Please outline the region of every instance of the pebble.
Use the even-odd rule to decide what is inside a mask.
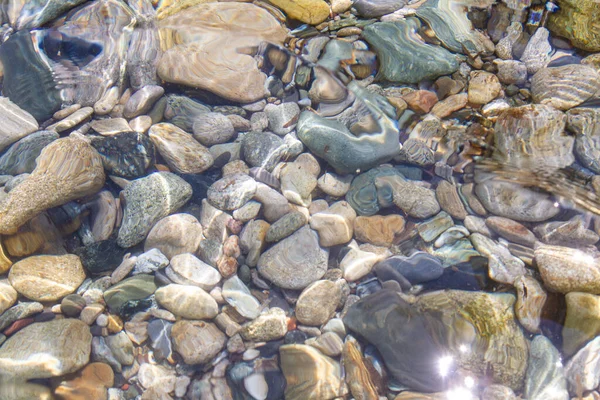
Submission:
[[[75,318],[79,316],[81,312],[86,305],[86,301],[83,297],[78,294],[69,294],[62,299],[60,306],[60,310],[65,316]]]
[[[404,231],[405,225],[405,221],[402,216],[393,214],[385,216],[378,215],[372,216],[359,216],[355,218],[353,226],[354,230],[354,237],[359,241],[372,244],[378,246],[390,247],[399,235]]]
[[[47,129],[58,133],[63,132],[72,128],[88,120],[93,114],[93,107],[85,107],[76,111],[65,118],[54,124],[50,125]]]
[[[111,310],[118,313],[123,305],[132,300],[139,300],[144,299],[153,294],[156,290],[156,286],[153,276],[141,274],[123,280],[108,289],[104,293],[104,300]]]
[[[36,163],[36,159],[40,154],[44,147],[59,138],[58,134],[51,131],[43,130],[32,133],[26,136],[10,146],[0,158],[0,174],[12,175],[14,176],[26,173],[30,173],[35,169]]]
[[[213,156],[209,150],[201,144],[191,135],[176,126],[169,123],[161,123],[150,126],[149,136],[158,151],[172,169],[177,172],[189,174],[199,174],[210,168],[214,162]]]
[[[460,93],[449,96],[445,99],[435,104],[431,110],[431,114],[439,118],[444,118],[450,116],[454,112],[463,109],[467,105],[468,101],[468,93]]]
[[[545,286],[549,289],[560,293],[581,292],[596,294],[600,294],[600,266],[598,262],[598,255],[595,253],[587,253],[582,250],[559,246],[541,245],[535,249],[535,259],[543,281]]]
[[[352,175],[339,175],[332,172],[326,172],[317,180],[317,184],[319,188],[325,193],[331,196],[336,198],[343,197],[347,193],[350,188],[352,180],[355,177]]]
[[[194,138],[200,142],[203,146],[210,146],[229,142],[235,134],[235,129],[231,120],[224,115],[219,113],[210,112],[198,115],[194,120],[193,125],[193,130]]]
[[[495,281],[512,285],[517,278],[526,274],[525,265],[523,261],[518,258],[513,256],[507,248],[489,238],[478,233],[474,233],[469,238],[475,249],[482,255],[488,258],[489,276]]]
[[[258,342],[267,342],[280,339],[284,337],[288,330],[288,325],[287,318],[284,311],[278,307],[273,307],[266,312],[261,314],[256,318],[242,326],[240,333],[243,339],[247,341]]]
[[[35,323],[24,328],[8,338],[0,348],[0,372],[7,377],[23,379],[38,379],[64,375],[75,372],[83,367],[89,362],[92,337],[86,324],[76,319],[56,319],[51,321],[42,323]],[[57,361],[49,365],[47,362],[47,357]],[[45,354],[46,358],[39,359],[39,354]]]
[[[486,225],[493,231],[504,238],[515,243],[521,244],[532,248],[536,241],[535,235],[523,225],[517,222],[507,218],[493,216],[487,218],[485,221]]]
[[[135,132],[140,133],[146,133],[151,127],[153,123],[152,118],[147,115],[141,115],[129,121],[129,125],[131,129]]]
[[[565,298],[566,302],[566,316],[562,331],[563,345],[562,349],[565,355],[568,357],[576,353],[582,347],[591,340],[600,334],[600,296],[585,293],[571,292],[566,294]]]
[[[217,181],[209,188],[207,194],[209,202],[214,206],[222,210],[234,210],[238,209],[248,202],[255,194],[257,190],[257,185],[256,181],[246,174],[236,173],[238,174],[228,175]]]
[[[104,363],[99,362],[94,362],[84,367],[75,378],[62,382],[55,390],[55,394],[60,397],[66,399],[82,399],[87,398],[91,399],[98,398],[107,398],[108,393],[108,389],[114,385],[114,373],[110,366]]]
[[[16,303],[18,295],[17,291],[5,280],[0,280],[0,315],[2,315],[5,311],[11,307]]]
[[[380,280],[384,281],[392,279],[398,281],[402,287],[404,279],[414,285],[437,279],[442,275],[444,270],[439,260],[433,256],[423,252],[416,252],[409,257],[396,255],[377,263],[374,267],[375,272]],[[396,277],[398,273],[401,277]]]
[[[549,42],[549,32],[545,27],[540,27],[530,38],[520,58],[520,59],[526,66],[529,74],[535,74],[549,64],[551,58],[552,48],[551,44]]]
[[[443,179],[436,188],[436,196],[441,208],[449,214],[455,219],[464,220],[468,215],[464,205],[458,193],[458,187]]]
[[[42,312],[44,308],[42,304],[37,302],[21,302],[8,309],[0,315],[0,331],[2,331],[16,321],[27,318],[33,315],[38,314]]]
[[[321,278],[327,270],[328,250],[320,247],[318,241],[318,234],[307,226],[305,226],[290,236],[282,240],[260,255],[257,266],[259,274],[283,289],[302,289]]]
[[[324,324],[333,316],[341,297],[341,293],[340,289],[334,282],[327,280],[321,280],[313,283],[304,289],[297,300],[295,312],[296,317],[300,323],[313,326],[319,326]]]
[[[421,187],[410,181],[404,179],[400,176],[382,176],[375,179],[375,185],[378,191],[383,190],[391,192],[393,197],[394,204],[411,217],[420,218],[427,218],[438,213],[441,210],[435,196],[435,192],[430,189]]]
[[[569,395],[567,391],[567,383],[560,353],[552,344],[550,340],[543,336],[539,335],[534,337],[531,343],[529,361],[525,382],[524,394],[528,399],[537,400],[547,399],[564,400],[569,399]]]
[[[209,294],[199,287],[190,285],[170,284],[156,290],[155,294],[157,302],[163,307],[170,311],[177,316],[188,319],[198,320],[214,318],[218,313],[218,306],[215,300]]]
[[[271,3],[285,12],[288,17],[312,25],[316,25],[326,20],[329,15],[329,7],[327,3],[321,0],[304,0],[297,2],[293,2],[289,0],[276,0]]]
[[[148,233],[156,223],[181,207],[191,198],[192,192],[191,186],[178,176],[167,172],[157,172],[131,182],[120,195],[125,199],[125,205],[122,223],[119,231],[117,243],[122,247],[131,247],[143,241]]]
[[[166,92],[162,86],[152,85],[147,85],[136,91],[128,100],[125,105],[123,112],[123,116],[126,118],[131,119],[147,113],[158,99]]]
[[[519,61],[511,60],[505,60],[496,59],[494,62],[498,69],[497,78],[502,84],[509,85],[513,84],[518,85],[523,85],[527,80],[527,68],[525,64]]]
[[[292,212],[279,219],[269,227],[265,239],[268,242],[277,242],[289,236],[299,229],[307,223],[306,217],[302,213],[298,212]]]
[[[213,324],[209,322],[197,321],[188,321],[182,320],[174,324],[171,332],[173,344],[175,351],[183,357],[185,363],[190,365],[201,364],[205,364],[215,357],[224,347],[226,343],[226,336]]]
[[[105,169],[110,173],[116,176],[132,179],[143,176],[148,168],[155,163],[155,150],[151,140],[147,135],[134,132],[123,132],[116,135],[110,136],[94,136],[90,137],[92,146],[100,153]]]
[[[165,360],[172,362],[173,360],[171,334],[173,324],[167,321],[160,319],[156,319],[148,322],[148,335],[151,341],[151,347],[153,348],[155,357],[159,360]],[[123,336],[129,340],[126,335]],[[133,351],[133,347],[131,347],[132,353]],[[132,355],[131,359],[133,360],[133,354]]]
[[[534,228],[534,232],[539,236],[541,241],[547,244],[556,245],[560,245],[576,247],[581,247],[595,244],[600,238],[597,233],[591,230],[587,229],[583,220],[578,217],[569,221],[556,221],[538,225]]]
[[[560,110],[567,110],[577,106],[593,96],[596,92],[600,84],[600,73],[592,67],[580,64],[573,64],[564,66],[544,68],[535,73],[531,80],[531,91],[534,103],[546,104]]]
[[[309,339],[306,343],[316,348],[320,351],[325,355],[331,357],[337,357],[342,353],[343,343],[342,339],[335,333],[331,332],[323,333],[320,337]]]
[[[471,71],[468,89],[468,101],[473,104],[482,105],[489,103],[501,93],[502,87],[497,76],[491,73],[483,71]]]
[[[188,253],[194,253],[197,249],[203,237],[203,230],[199,221],[192,215],[185,213],[176,213],[168,216],[158,221],[151,229],[144,243],[144,249],[146,252],[152,249],[158,250],[171,260],[178,255]]]
[[[247,286],[236,276],[233,276],[224,282],[222,290],[222,295],[226,302],[232,306],[243,317],[251,320],[258,317],[262,308],[260,303],[251,293]]]
[[[354,242],[349,245],[350,249],[340,262],[339,266],[343,273],[343,276],[346,281],[351,282],[357,281],[370,273],[374,265],[391,255],[388,250],[382,254],[378,254],[368,251],[361,250]]]
[[[347,201],[339,201],[334,203],[326,210],[313,214],[310,218],[310,227],[318,232],[320,246],[328,247],[346,243],[352,239],[353,235],[353,231],[354,221],[356,217],[356,213]]]
[[[542,320],[542,313],[548,296],[542,286],[535,278],[525,275],[515,278],[513,283],[517,293],[517,300],[515,304],[515,312],[518,319],[522,326],[530,332],[535,333],[539,333]]]
[[[245,223],[256,218],[261,210],[261,203],[253,200],[249,200],[245,205],[238,209],[233,211],[232,216],[238,221]]]
[[[317,179],[306,166],[301,163],[296,162],[286,164],[282,169],[280,174],[281,190],[282,193],[286,199],[295,204],[306,207],[310,205],[312,192],[317,186]]]
[[[574,355],[565,366],[565,374],[570,387],[579,392],[592,390],[598,387],[600,383],[600,359],[596,356],[600,348],[600,337],[596,337]]]
[[[268,119],[268,127],[270,131],[280,136],[282,136],[294,130],[300,113],[300,110],[297,104],[293,102],[287,102],[279,105],[267,104],[264,111]]]
[[[209,292],[213,288],[222,280],[218,270],[207,264],[199,259],[191,253],[183,253],[175,256],[171,259],[170,263],[165,270],[166,275],[175,283],[186,285],[195,285]]]
[[[25,259],[14,264],[11,269],[8,276],[9,282],[18,293],[34,301],[56,301],[74,292],[85,279],[85,273],[79,257],[74,255],[54,256],[46,255],[44,256],[33,256]]]
[[[2,151],[15,142],[38,130],[39,126],[36,120],[33,116],[6,97],[0,97],[0,114],[4,123],[0,131],[0,151]]]

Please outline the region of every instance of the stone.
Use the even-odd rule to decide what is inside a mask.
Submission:
[[[65,118],[47,127],[47,129],[59,133],[71,129],[84,122],[90,119],[93,114],[93,107],[85,107],[80,109],[79,109]]]
[[[0,315],[0,331],[2,331],[18,320],[23,320],[33,315],[41,313],[45,307],[41,303],[35,302],[21,302],[16,305],[10,308]]]
[[[192,197],[192,189],[190,185],[178,176],[167,172],[157,172],[131,182],[121,194],[125,201],[125,205],[122,224],[118,234],[118,244],[122,247],[131,247],[143,241],[148,233],[156,223],[184,205]]]
[[[160,360],[166,359],[169,362],[173,360],[172,348],[171,333],[173,324],[162,319],[156,319],[148,323],[148,335],[151,341],[151,347],[153,348],[155,357]]]
[[[536,31],[530,38],[522,53],[520,60],[525,64],[529,74],[534,74],[547,66],[550,62],[552,51],[552,46],[549,39],[549,31],[544,27],[540,27]]]
[[[497,66],[498,70],[497,76],[500,82],[506,85],[523,85],[527,80],[528,75],[527,68],[525,64],[519,61],[511,60],[504,60],[497,59],[493,62]]]
[[[280,172],[281,192],[288,201],[301,206],[308,207],[311,201],[311,193],[317,186],[317,178],[303,165],[297,162],[293,162],[284,165]]]
[[[329,195],[333,197],[343,197],[347,193],[350,188],[352,180],[355,177],[352,175],[345,175],[341,176],[332,172],[325,172],[317,181],[318,187],[324,192]]]
[[[343,395],[343,387],[339,362],[322,354],[316,349],[310,346],[299,344],[288,344],[280,347],[279,352],[282,371],[285,377],[287,384],[285,391],[285,398],[297,400],[304,399],[308,400],[327,399],[332,399]]]
[[[128,366],[134,364],[134,348],[133,344],[127,335],[124,331],[121,331],[116,334],[106,336],[105,340],[107,345],[110,349],[112,353],[115,358],[120,364]],[[155,320],[158,321],[164,321],[162,320]]]
[[[6,200],[0,204],[0,232],[5,235],[16,233],[19,227],[43,211],[98,192],[104,184],[105,177],[101,159],[97,152],[84,140],[74,137],[68,137],[54,141],[44,148],[36,160],[37,165],[33,172],[19,185],[10,192]]]
[[[180,213],[170,215],[158,221],[151,229],[144,243],[144,250],[147,251],[154,248],[160,250],[169,260],[178,255],[186,253],[194,253],[197,249],[203,237],[203,230],[201,224],[194,216],[184,213]]]
[[[600,171],[600,145],[599,141],[600,131],[600,111],[595,108],[578,107],[567,111],[567,129],[576,135],[575,147],[574,150],[578,160],[586,167],[597,173]]]
[[[443,179],[436,188],[436,196],[441,208],[453,217],[460,220],[464,220],[468,215],[465,207],[459,195],[457,186]]]
[[[555,221],[537,225],[533,230],[539,236],[541,241],[547,244],[556,245],[561,245],[573,247],[582,247],[595,244],[600,238],[597,233],[586,228],[586,224],[581,218],[575,218],[569,221]]]
[[[175,372],[168,368],[160,365],[147,363],[141,363],[138,373],[138,379],[142,388],[148,389],[155,388],[161,393],[168,394],[174,390],[175,382]]]
[[[258,260],[257,267],[260,274],[278,286],[285,289],[302,289],[321,278],[327,270],[328,250],[323,249],[319,246],[317,233],[306,226],[279,242],[263,253]]]
[[[78,376],[70,380],[64,381],[55,389],[55,394],[63,398],[77,400],[100,398],[107,398],[108,393],[108,389],[114,385],[114,374],[110,365],[100,362],[95,362],[84,367],[78,374]]]
[[[422,252],[416,252],[409,257],[396,255],[386,259],[378,263],[374,266],[374,270],[378,278],[383,282],[391,279],[399,281],[400,285],[402,286],[401,280],[406,280],[412,285],[418,284],[434,280],[438,278],[442,275],[444,270],[439,260],[435,257],[429,254]],[[400,275],[399,279],[396,274]]]
[[[575,0],[565,0],[560,2],[560,7],[557,12],[550,15],[548,22],[549,29],[554,33],[570,40],[573,45],[580,49],[592,52],[596,52],[600,51],[600,34],[595,30],[589,28],[597,22],[600,11],[600,7],[598,3],[592,0],[585,0],[581,1]]]
[[[138,256],[137,256],[134,268],[131,275],[144,274],[150,274],[155,272],[162,268],[166,267],[169,263],[168,259],[159,249],[153,248]]]
[[[360,16],[367,18],[380,17],[384,15],[392,13],[395,11],[400,9],[406,5],[406,0],[394,0],[382,2],[378,2],[370,0],[361,0],[352,5],[357,11]]]
[[[319,244],[324,247],[329,247],[349,242],[353,236],[353,231],[354,221],[356,217],[356,213],[352,207],[345,201],[339,201],[334,203],[326,210],[313,214],[310,219],[310,227],[319,233]]]
[[[284,11],[289,18],[298,20],[311,25],[316,25],[324,21],[328,18],[330,10],[328,4],[321,0],[303,0],[298,2],[294,2],[287,0],[274,0],[272,4]]]
[[[485,222],[490,229],[502,237],[512,242],[524,245],[524,246],[533,247],[536,241],[535,235],[523,225],[507,218],[493,216],[487,218]]]
[[[92,336],[87,325],[82,321],[75,319],[55,319],[48,322],[35,323],[24,328],[7,339],[0,348],[0,375],[14,379],[36,379],[60,376],[75,372],[84,366],[89,362]],[[45,357],[38,357],[41,353]]]
[[[517,278],[526,274],[525,264],[522,260],[512,255],[506,247],[479,233],[473,233],[469,238],[475,249],[482,255],[488,258],[488,274],[494,281],[512,285]]]
[[[269,122],[269,130],[278,135],[282,136],[294,130],[300,113],[300,107],[295,103],[291,102],[287,102],[279,105],[269,104],[263,109],[266,114]]]
[[[269,227],[265,239],[268,242],[277,242],[287,237],[299,229],[307,223],[306,217],[302,213],[298,212],[292,212],[287,214],[279,219]]]
[[[260,303],[251,293],[247,286],[236,276],[233,276],[224,282],[222,289],[222,295],[226,302],[233,307],[243,317],[252,320],[258,317],[262,308]]]
[[[565,374],[570,388],[575,392],[581,393],[585,391],[595,390],[600,383],[600,359],[596,356],[600,348],[600,337],[596,337],[574,355],[565,366]]]
[[[198,320],[214,318],[218,313],[218,307],[217,303],[209,294],[199,287],[188,285],[170,284],[156,290],[155,294],[157,302],[163,307],[170,311],[177,316],[188,319]]]
[[[122,132],[117,135],[111,136],[94,136],[90,137],[92,146],[100,153],[105,169],[113,175],[119,176],[128,179],[132,179],[140,177],[146,174],[147,169],[155,163],[155,151],[154,146],[151,140],[147,135],[134,132]]]
[[[196,257],[192,254],[188,253],[184,253],[174,256],[170,261],[170,263],[165,270],[166,275],[175,283],[186,285],[195,285],[209,292],[213,288],[222,280],[218,270],[207,264]]]
[[[146,298],[153,294],[156,290],[156,285],[154,282],[154,277],[150,275],[145,275],[141,274],[125,279],[109,288],[104,293],[104,300],[111,310],[118,313],[123,305],[132,300],[141,300]]]
[[[130,119],[148,113],[154,104],[164,93],[164,89],[162,86],[152,85],[146,85],[135,92],[129,99],[125,105],[123,112],[123,117]]]
[[[222,210],[234,210],[240,208],[252,198],[255,194],[257,189],[257,185],[256,181],[246,174],[239,173],[226,176],[215,182],[209,189],[207,194],[209,202],[214,206]]]
[[[38,130],[39,126],[35,118],[29,113],[14,103],[7,97],[0,97],[0,113],[2,119],[5,123],[0,131],[0,151],[2,151],[15,142]]]
[[[543,287],[535,278],[525,275],[515,279],[513,283],[517,293],[517,300],[515,304],[515,313],[521,325],[530,332],[535,333],[539,333],[542,318],[543,308],[548,297]]]
[[[11,307],[16,303],[18,295],[17,291],[7,282],[4,280],[0,280],[0,315],[2,315],[5,311]]]
[[[282,45],[287,33],[274,16],[263,8],[247,3],[208,3],[195,5],[161,20],[158,24],[161,36],[173,38],[177,37],[181,40],[171,40],[165,45],[164,52],[158,63],[158,76],[166,82],[184,85],[205,90],[232,101],[246,103],[254,102],[268,96],[265,87],[266,75],[260,71],[253,56],[238,53],[237,48],[257,46],[265,40]],[[326,3],[322,2],[329,15],[329,10]]]
[[[418,39],[415,33],[422,26],[418,19],[409,17],[404,20],[376,23],[366,26],[363,32],[363,36],[367,42],[373,46],[380,62],[380,70],[377,77],[391,82],[416,83],[428,79],[433,79],[443,75],[450,75],[458,69],[458,63],[454,55],[441,47],[429,45]],[[392,37],[396,39],[392,41],[387,40]]]
[[[191,174],[199,174],[210,168],[214,162],[213,157],[208,149],[202,145],[191,135],[176,126],[169,123],[161,123],[150,126],[149,136],[157,150],[170,167],[177,172]]]
[[[385,216],[378,215],[372,216],[359,216],[354,219],[354,237],[359,241],[372,244],[378,246],[390,247],[399,235],[404,231],[405,225],[405,221],[403,216],[393,214]]]
[[[493,214],[518,221],[531,222],[538,222],[547,220],[557,215],[560,211],[559,207],[555,206],[554,200],[548,195],[533,191],[515,183],[490,180],[475,185],[475,192],[478,198],[486,209]]]
[[[280,339],[284,337],[288,330],[287,318],[285,312],[281,309],[277,307],[273,307],[266,312],[261,314],[253,320],[243,325],[240,333],[243,339],[247,341],[258,342],[266,342]]]
[[[125,249],[118,246],[114,237],[114,236],[106,240],[96,242],[73,250],[73,253],[79,256],[84,267],[92,274],[101,274],[101,273],[114,270],[121,262],[126,252]]]
[[[582,292],[594,294],[600,294],[600,285],[598,280],[600,276],[600,264],[598,260],[599,256],[597,252],[591,253],[582,250],[559,246],[541,245],[536,248],[534,253],[536,262],[545,286],[551,290],[566,294],[572,292]]]
[[[30,173],[35,169],[36,163],[36,159],[40,154],[44,147],[60,137],[58,134],[51,131],[44,130],[31,133],[10,146],[6,152],[0,158],[0,174],[12,175],[14,176],[25,173]]]
[[[471,71],[468,89],[468,101],[473,104],[480,105],[487,104],[497,97],[502,91],[502,87],[497,76],[491,73],[484,71]]]
[[[399,136],[395,108],[382,96],[376,93],[372,93],[352,81],[348,85],[348,89],[358,98],[357,105],[364,105],[368,115],[374,116],[375,125],[369,129],[359,126],[355,132],[351,132],[342,122],[325,118],[309,111],[302,111],[296,128],[298,137],[310,150],[313,155],[323,158],[335,169],[336,173],[343,175],[368,170],[392,159],[400,153]]]
[[[568,357],[576,353],[582,347],[591,340],[600,334],[600,296],[585,293],[571,292],[566,294],[566,316],[562,331],[563,345],[563,353]]]
[[[567,389],[567,383],[560,353],[552,344],[550,340],[544,336],[538,335],[532,340],[530,348],[530,355],[525,382],[524,394],[528,399],[535,400],[549,399],[556,400],[566,400],[570,398]]]
[[[463,109],[467,105],[468,101],[468,93],[461,93],[459,94],[452,95],[434,105],[431,111],[431,114],[439,118],[445,118],[449,116],[454,112]]]
[[[251,167],[260,167],[265,169],[270,172],[283,156],[288,148],[279,136],[269,132],[257,132],[253,131],[244,135],[242,139],[242,157]]]
[[[227,339],[225,335],[212,323],[200,321],[187,321],[183,320],[175,323],[172,329],[172,339],[175,350],[182,356],[186,364],[192,365],[199,364],[204,364],[208,362],[220,352],[224,347]]]
[[[233,124],[229,118],[221,113],[211,112],[198,115],[194,120],[193,129],[194,138],[200,142],[203,146],[210,146],[229,142],[233,138],[235,131]]]
[[[327,280],[321,280],[313,283],[304,289],[297,300],[295,311],[296,318],[301,323],[306,325],[317,326],[325,324],[333,315],[341,298],[341,290],[334,282]]]
[[[577,106],[593,96],[597,91],[600,84],[600,73],[594,68],[586,65],[578,64],[571,64],[565,66],[544,68],[539,70],[531,79],[531,94],[535,103],[546,104],[560,110],[567,110]]]
[[[362,250],[357,246],[355,242],[351,242],[350,249],[340,261],[339,266],[342,271],[344,279],[349,282],[353,282],[358,280],[369,274],[374,266],[379,262],[392,255],[386,248],[384,252],[377,253]]]
[[[393,203],[403,211],[410,216],[421,219],[430,217],[436,214],[440,211],[440,207],[433,190],[421,187],[397,174],[392,176],[380,176],[375,179],[375,183],[378,193],[381,191],[392,194]]]
[[[240,246],[242,250],[246,255],[246,262],[248,266],[256,266],[260,256],[266,244],[266,235],[270,226],[266,221],[260,220],[251,220],[245,226],[240,236]]]
[[[69,255],[57,256],[46,255],[42,256],[35,256],[29,257],[14,264],[10,270],[8,278],[11,285],[22,295],[35,301],[56,301],[74,292],[81,284],[85,278],[85,273],[79,257],[75,255]]]

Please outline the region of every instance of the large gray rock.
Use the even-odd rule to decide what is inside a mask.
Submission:
[[[0,174],[13,175],[13,176],[25,173],[30,173],[35,169],[36,163],[36,159],[40,154],[44,147],[60,137],[56,132],[48,131],[38,131],[21,139],[10,147],[0,158]]]

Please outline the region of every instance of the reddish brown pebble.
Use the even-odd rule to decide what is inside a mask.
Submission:
[[[34,318],[23,318],[25,319],[18,320],[12,323],[3,333],[4,335],[9,336],[10,336],[18,331],[34,322]]]
[[[232,257],[226,256],[222,256],[217,263],[217,267],[222,276],[226,278],[233,276],[237,271],[238,264],[236,259]]]
[[[425,114],[429,112],[432,108],[438,101],[437,95],[433,92],[425,90],[416,90],[402,97],[407,103],[409,108],[415,112],[421,114]]]

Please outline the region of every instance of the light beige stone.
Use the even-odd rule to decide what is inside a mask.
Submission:
[[[193,216],[185,213],[178,213],[166,217],[158,221],[150,231],[146,239],[143,250],[148,251],[153,248],[160,250],[167,258],[171,259],[175,256],[180,254],[196,252],[203,236],[201,223]]]
[[[352,238],[353,234],[353,226],[356,213],[352,207],[345,201],[340,201],[333,204],[326,210],[312,215],[310,219],[310,227],[319,232],[319,243],[321,246],[328,247],[349,242]]]
[[[502,92],[502,87],[496,75],[485,71],[473,71],[470,75],[470,79],[468,89],[468,99],[469,103],[480,105],[487,104],[498,96]]]
[[[16,290],[5,280],[0,280],[0,316],[5,311],[14,305],[17,299],[18,295]]]
[[[354,221],[354,232],[355,238],[359,241],[379,246],[384,246],[388,247],[392,245],[396,237],[404,231],[405,221],[403,217],[399,215],[389,215],[387,216],[375,215],[373,216],[358,216]]]
[[[205,319],[212,319],[218,314],[218,304],[208,293],[199,287],[188,285],[170,284],[156,290],[155,295],[157,302],[163,307],[170,311],[177,316],[188,319],[198,320]]]
[[[319,326],[327,322],[333,315],[340,301],[341,293],[340,287],[333,282],[328,280],[321,280],[313,283],[303,290],[297,301],[295,311],[296,317],[300,323],[313,326]]]

